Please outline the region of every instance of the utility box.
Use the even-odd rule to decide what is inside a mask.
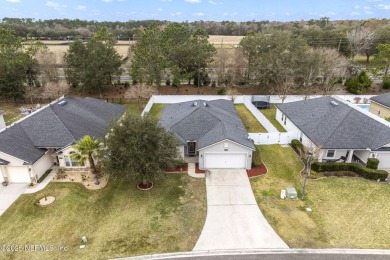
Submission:
[[[291,187],[289,188],[287,188],[286,191],[286,198],[289,199],[297,199],[297,192],[295,188]]]

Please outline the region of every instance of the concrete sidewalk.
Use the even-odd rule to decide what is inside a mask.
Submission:
[[[25,194],[30,194],[35,193],[45,188],[52,179],[53,179],[57,172],[58,167],[51,167],[52,170],[48,176],[40,183],[35,186],[35,187],[29,188],[23,193]]]
[[[206,174],[207,200],[207,213],[206,222],[201,234],[193,250],[196,251],[219,250],[239,249],[288,248],[287,244],[280,238],[268,223],[259,209],[252,191],[246,170],[210,170],[210,173]]]

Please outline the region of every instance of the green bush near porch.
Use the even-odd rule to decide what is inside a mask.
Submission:
[[[381,179],[379,180],[383,181],[387,178],[388,174],[386,171],[382,170],[369,169],[359,164],[355,163],[328,163],[314,162],[311,167],[313,171],[319,172],[340,171],[349,171],[354,172],[358,174],[365,179],[376,180]]]

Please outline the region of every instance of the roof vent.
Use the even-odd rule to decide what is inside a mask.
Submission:
[[[208,107],[208,104],[205,102],[203,103],[205,107]]]
[[[193,105],[194,107],[197,106],[197,102],[194,102]]]
[[[63,106],[67,104],[67,101],[63,100],[59,102],[58,105]]]
[[[339,104],[337,102],[333,101],[329,102],[334,106],[338,106]]]

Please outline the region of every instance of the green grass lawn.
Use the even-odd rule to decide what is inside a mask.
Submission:
[[[286,132],[286,131],[282,125],[275,119],[276,111],[276,107],[274,106],[271,107],[273,108],[265,109],[261,109],[260,111],[273,125],[279,132]]]
[[[166,104],[156,104],[155,102],[151,108],[148,114],[153,117],[159,119],[163,109],[165,105]]]
[[[137,114],[141,114],[143,110],[147,103],[147,100],[140,100],[138,103],[138,100],[132,100],[131,102],[123,104],[123,105],[127,107],[128,109],[127,111]]]
[[[0,110],[4,111],[3,112],[4,119],[6,123],[6,125],[9,125],[18,120],[26,116],[21,114],[19,108],[23,107],[21,106],[23,105],[16,105],[13,103],[1,103],[0,106]],[[30,107],[27,104],[26,108]]]
[[[236,104],[235,107],[246,129],[249,133],[257,133],[261,132],[263,133],[267,133],[267,131],[253,115],[247,108],[244,104]]]
[[[286,243],[293,248],[378,248],[389,249],[390,233],[386,228],[390,206],[388,199],[390,195],[389,184],[370,182],[362,179],[348,178],[327,178],[319,180],[308,180],[305,201],[300,200],[283,200],[279,198],[281,189],[289,187],[295,187],[300,198],[304,180],[298,174],[303,168],[303,164],[297,157],[290,147],[284,148],[278,145],[259,146],[262,160],[268,168],[268,174],[260,178],[251,179],[252,188],[260,208],[269,222]],[[305,211],[305,207],[311,207],[314,211],[310,213]]]
[[[139,191],[136,187],[136,183],[132,181],[111,180],[105,189],[94,191],[85,189],[81,184],[71,183],[51,183],[41,192],[29,195],[22,195],[0,218],[0,245],[23,245],[27,244],[63,246],[67,247],[67,253],[56,250],[49,252],[0,252],[0,258],[9,259],[97,259],[146,254],[182,251],[191,251],[199,236],[204,224],[206,213],[206,194],[204,180],[190,178],[185,174],[168,174],[161,180],[155,182],[155,187],[149,191]],[[36,205],[36,201],[45,195],[51,195],[56,197],[56,201],[51,205],[44,208]],[[81,238],[84,234],[88,238],[87,249],[79,249]]]

